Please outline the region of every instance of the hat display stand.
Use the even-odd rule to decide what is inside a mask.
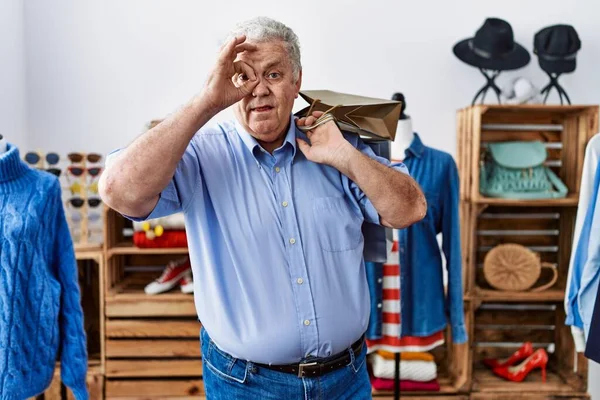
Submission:
[[[501,103],[500,94],[501,94],[501,90],[495,82],[495,80],[499,75],[501,71],[497,70],[486,70],[482,68],[479,68],[480,72],[483,74],[487,81],[485,85],[478,91],[472,101],[472,105],[476,104],[478,98],[481,96],[481,103],[483,104],[488,90],[492,89],[495,93],[498,101],[498,103]]]
[[[550,93],[553,88],[557,91],[559,96],[560,104],[563,105],[563,95],[565,101],[566,99],[567,104],[571,105],[571,102],[564,88],[559,84],[558,79],[561,74],[557,73],[551,73],[546,71],[546,72],[550,79],[550,82],[542,89],[540,93],[545,96],[543,101],[545,105],[546,104],[548,97]]]

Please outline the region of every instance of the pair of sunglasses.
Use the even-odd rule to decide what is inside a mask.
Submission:
[[[73,152],[68,154],[68,157],[71,162],[78,163],[82,162],[85,158],[88,162],[94,163],[98,162],[102,159],[102,155],[97,153],[92,153],[86,154]]]
[[[70,214],[71,221],[75,223],[78,223],[82,221],[82,213],[77,212],[73,212],[75,213]],[[92,213],[87,216],[88,221],[90,222],[94,222],[99,221],[102,217],[100,213]]]
[[[69,202],[73,207],[77,208],[81,208],[85,203],[84,199],[77,197],[69,199]],[[97,207],[102,203],[101,199],[97,198],[88,198],[87,201],[88,205],[93,208]]]
[[[98,192],[98,184],[97,182],[93,182],[92,184],[86,186],[82,185],[78,182],[74,182],[69,188],[70,190],[73,195],[78,193],[81,194],[86,189],[90,191],[95,194],[99,193]]]
[[[70,166],[69,165],[68,170],[72,175],[77,177],[82,176],[86,170],[88,174],[94,177],[98,176],[102,170],[102,168],[100,167],[84,168],[76,166]]]
[[[31,151],[25,154],[24,158],[27,163],[31,165],[37,165],[41,161],[42,157],[41,153]],[[50,165],[55,165],[59,163],[60,157],[57,153],[52,152],[46,154],[45,158],[46,162]]]

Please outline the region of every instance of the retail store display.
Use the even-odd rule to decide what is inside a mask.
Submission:
[[[540,68],[550,77],[550,82],[541,90],[541,94],[545,94],[544,99],[545,104],[552,89],[556,90],[559,96],[561,105],[564,99],[569,105],[571,102],[565,90],[558,82],[560,75],[564,73],[572,73],[576,68],[576,58],[577,54],[581,48],[581,41],[574,27],[570,25],[562,24],[558,24],[543,28],[534,35],[533,48],[533,52],[537,55]]]
[[[486,196],[499,198],[524,199],[562,198],[568,196],[568,189],[558,176],[545,164],[548,158],[546,146],[540,141],[505,141],[507,142],[487,143],[487,149],[482,155],[480,170],[480,193]]]
[[[558,273],[555,265],[551,263],[541,262],[539,254],[532,251],[526,247],[515,243],[507,243],[496,246],[487,253],[484,259],[484,275],[487,282],[496,289],[507,291],[528,291],[537,292],[545,290],[553,286],[558,278]],[[552,279],[544,285],[532,288],[541,276],[542,268],[546,268],[552,270]]]
[[[0,220],[3,226],[0,235],[0,305],[0,368],[0,398],[25,398],[42,393],[49,384],[54,372],[57,358],[60,354],[62,380],[73,392],[76,400],[89,398],[86,387],[87,354],[76,259],[62,203],[60,184],[55,176],[30,167],[20,159],[20,151],[13,145],[7,143],[7,150],[0,155]]]
[[[180,284],[182,292],[187,292],[189,289],[189,285],[191,282],[191,274],[192,276],[190,261],[189,257],[187,256],[180,259],[172,261],[168,263],[160,276],[152,282],[147,285],[144,290],[147,295],[154,295],[166,292]]]
[[[497,18],[487,18],[472,38],[463,39],[454,45],[453,52],[457,58],[465,63],[478,68],[485,77],[487,82],[477,93],[473,99],[473,106],[481,95],[481,103],[483,103],[488,90],[494,90],[499,104],[501,101],[501,90],[494,81],[502,71],[519,69],[528,64],[531,58],[529,52],[521,45],[515,41],[512,27],[507,21]]]
[[[465,264],[464,274],[465,292],[470,304],[470,332],[474,332],[468,346],[472,349],[472,375],[471,394],[476,398],[552,398],[567,394],[572,398],[589,398],[587,394],[588,363],[583,354],[577,353],[570,334],[570,328],[565,321],[565,308],[556,306],[565,300],[569,260],[574,250],[573,243],[575,220],[578,210],[578,199],[583,192],[580,182],[585,146],[598,131],[599,106],[595,105],[566,106],[554,105],[490,105],[465,107],[457,112],[457,158],[460,174],[461,226]],[[566,197],[533,199],[491,197],[480,194],[480,159],[492,142],[541,141],[547,151],[546,165],[558,176],[568,189]],[[541,262],[551,263],[556,268],[557,278],[553,285],[541,291],[508,291],[495,289],[486,278],[484,272],[486,255],[497,246],[510,243],[519,244],[538,254]],[[495,359],[501,362],[509,358],[526,342],[531,342],[535,348],[528,362],[522,355],[503,371],[497,373],[482,360]],[[554,271],[545,268],[534,287],[553,280]],[[520,377],[515,371],[520,367],[525,369]]]
[[[428,204],[427,216],[420,222],[402,230],[394,230],[387,261],[383,263],[366,262],[371,298],[371,316],[367,333],[368,351],[385,350],[398,354],[406,352],[428,351],[445,344],[445,328],[450,324],[453,341],[447,345],[466,343],[467,337],[464,319],[461,254],[458,201],[458,173],[456,165],[451,155],[423,145],[420,136],[414,132],[411,117],[405,113],[406,99],[402,93],[394,93],[393,99],[402,103],[402,108],[394,140],[391,144],[391,160],[403,162],[425,193]],[[400,381],[406,377],[401,374],[398,357],[395,395],[397,399],[401,388]],[[448,295],[444,289],[443,276],[442,253],[446,259],[446,270],[448,274]],[[441,250],[437,240],[438,233],[442,235],[443,243]]]
[[[88,153],[72,152],[63,157],[55,152],[44,152],[37,150],[24,153],[23,159],[30,167],[48,172],[58,177],[62,188],[63,201],[72,238],[77,248],[96,248],[103,243],[103,234],[101,221],[103,213],[97,187],[99,176],[102,171],[102,155],[97,153]],[[63,161],[70,164],[65,165]]]

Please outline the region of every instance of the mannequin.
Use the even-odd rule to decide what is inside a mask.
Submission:
[[[412,143],[414,138],[414,134],[411,117],[405,114],[406,105],[405,96],[401,93],[395,93],[391,99],[402,102],[400,118],[398,122],[395,139],[391,144],[391,156],[392,160],[397,160],[402,161],[405,157],[405,153]]]
[[[7,143],[3,136],[0,133],[0,154],[2,154],[6,152],[7,150]]]

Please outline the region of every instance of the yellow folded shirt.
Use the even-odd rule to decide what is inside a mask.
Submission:
[[[402,352],[399,359],[407,361],[411,360],[426,361],[434,361],[434,357],[430,353],[420,352]],[[393,360],[395,359],[395,353],[390,352],[382,350],[377,350],[377,354],[381,355],[383,358]]]

